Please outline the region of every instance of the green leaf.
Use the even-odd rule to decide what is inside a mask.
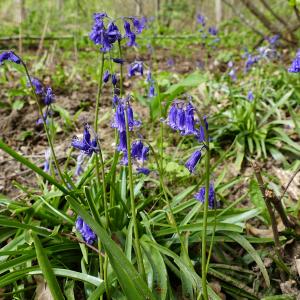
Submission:
[[[60,300],[64,298],[63,294],[57,281],[50,262],[45,252],[39,239],[36,234],[32,232],[32,239],[33,237],[38,262],[46,281],[49,287],[51,293],[54,299]]]
[[[70,196],[67,196],[66,198],[77,214],[81,216],[86,223],[90,226],[100,239],[103,246],[107,252],[112,266],[118,278],[118,280],[126,296],[130,299],[155,299],[155,298],[148,288],[146,284],[143,280],[141,276],[136,270],[126,257],[122,251],[110,237],[109,237],[107,233],[96,221],[92,219],[88,212],[80,206],[78,202]]]
[[[267,271],[262,260],[261,259],[259,255],[246,238],[245,239],[242,235],[232,232],[224,232],[224,234],[232,239],[242,246],[249,254],[251,256],[258,266],[263,276],[267,286],[269,287],[270,285],[270,279]]]
[[[250,183],[249,188],[250,197],[251,201],[255,206],[256,207],[261,209],[261,213],[266,221],[269,223],[270,223],[270,218],[268,214],[264,199],[263,198],[259,185],[255,179],[251,179]]]
[[[24,106],[25,102],[24,104],[24,101],[20,100],[16,100],[16,102],[15,100],[12,106],[12,109],[15,110],[21,110]]]

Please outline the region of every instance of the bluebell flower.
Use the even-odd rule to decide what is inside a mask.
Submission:
[[[148,158],[149,151],[149,147],[147,146],[143,146],[142,150],[141,155],[139,158],[142,162],[146,161]]]
[[[115,86],[116,85],[118,80],[117,79],[116,74],[112,74],[111,76],[112,84]]]
[[[117,129],[120,132],[126,131],[125,115],[124,112],[124,104],[119,101],[114,117],[114,122],[112,123],[112,127]]]
[[[229,68],[233,68],[234,64],[232,61],[229,61],[227,64],[228,69]]]
[[[131,146],[131,157],[134,158],[139,159],[137,158],[141,157],[143,148],[144,146],[141,140],[137,140],[139,141],[134,141]]]
[[[209,187],[208,198],[208,207],[212,209],[215,205],[215,193],[213,184],[211,183]],[[195,199],[203,203],[205,202],[205,191],[206,191],[205,187],[201,187],[199,191],[199,192],[194,195]]]
[[[12,51],[5,51],[0,54],[0,65],[2,65],[5,60],[13,62],[17,64],[21,64],[21,59]]]
[[[76,148],[88,155],[92,155],[95,151],[95,153],[98,152],[97,141],[96,137],[92,140],[91,141],[91,136],[89,130],[89,125],[85,124],[84,129],[83,136],[82,140],[80,140],[76,137],[77,136],[73,137],[71,145],[75,148]]]
[[[133,17],[132,16],[132,21],[136,31],[136,33],[140,34],[144,29],[146,25],[147,21],[148,20],[144,17],[143,17],[140,19]]]
[[[176,64],[175,63],[173,58],[169,58],[167,61],[167,65],[168,67],[172,67]]]
[[[46,124],[49,124],[48,115],[49,117],[52,113],[52,111],[47,107],[46,111],[43,114],[43,116],[45,120]],[[43,120],[41,116],[36,122],[36,125],[41,125],[43,124]]]
[[[106,13],[107,12],[103,12],[99,13],[94,13],[93,17],[95,21],[100,21],[104,19],[106,17],[108,17]]]
[[[295,73],[296,73],[300,72],[300,49],[299,49],[296,55],[296,56],[288,70],[288,72]]]
[[[212,36],[216,36],[218,33],[218,31],[216,27],[212,26],[213,27],[209,27],[208,31],[210,35],[211,34]]]
[[[47,173],[50,171],[50,162],[51,154],[51,150],[49,147],[45,152],[45,159],[43,171]]]
[[[184,109],[181,107],[180,106],[177,110],[176,121],[176,128],[182,132],[184,133],[185,129],[186,122],[184,121],[186,121],[185,117],[186,115]]]
[[[88,244],[92,245],[95,241],[97,237],[96,235],[88,225],[88,223],[87,225],[79,215],[78,217],[75,224],[76,230],[79,231],[82,236],[83,240]]]
[[[53,103],[55,99],[55,95],[54,95],[51,87],[48,87],[45,94],[44,99],[44,103],[48,106]]]
[[[120,163],[121,165],[128,166],[128,155],[127,151],[123,151],[123,155],[121,160]]]
[[[134,119],[133,110],[129,103],[127,105],[126,111],[127,109],[127,118],[129,129],[132,130],[134,126],[135,127],[139,127],[141,124],[141,122]]]
[[[101,52],[108,52],[112,49],[113,43],[114,43],[122,38],[121,34],[119,31],[118,27],[112,22],[108,24],[107,29],[105,27],[103,19],[107,17],[106,13],[96,13],[98,14],[94,14],[94,24],[92,30],[90,34],[90,39],[97,45],[101,45],[101,49],[100,47]]]
[[[123,64],[124,62],[124,60],[120,58],[112,58],[113,62],[120,64]]]
[[[149,175],[151,171],[147,168],[143,167],[139,167],[136,169],[138,174],[140,174]]]
[[[185,165],[187,169],[188,169],[190,173],[193,173],[195,169],[196,165],[197,165],[201,158],[201,152],[200,150],[196,150],[191,156],[188,160]]]
[[[35,93],[39,95],[42,94],[43,94],[44,90],[44,88],[41,82],[36,78],[31,78],[31,82],[33,86],[35,89]],[[27,86],[30,87],[30,82],[27,82]]]
[[[123,132],[119,132],[119,143],[117,149],[118,151],[127,152],[127,144],[126,131],[121,131]]]
[[[128,70],[128,77],[130,77],[135,76],[138,72],[141,75],[143,75],[143,62],[141,61],[137,61],[129,65]]]
[[[194,110],[194,108],[191,103],[188,103],[186,107],[185,116],[185,130],[183,134],[186,135],[192,135],[197,134],[196,130],[195,129]]]
[[[122,36],[116,24],[112,22],[108,24],[106,32],[109,43],[112,44],[119,40],[121,40]]]
[[[205,17],[203,15],[199,14],[197,16],[197,23],[201,24],[204,28],[206,24],[205,20]]]
[[[112,105],[116,107],[118,105],[119,101],[119,99],[117,95],[115,93],[113,96],[112,103],[114,104]]]
[[[252,56],[251,54],[247,54],[247,59],[245,63],[245,72],[248,72],[254,64],[255,64],[259,61],[259,57],[257,56]]]
[[[153,84],[151,84],[149,88],[148,97],[151,98],[155,97],[156,96],[155,92],[155,88]]]
[[[107,83],[111,75],[110,74],[108,70],[106,70],[103,76],[103,82],[106,83]]]
[[[149,83],[153,83],[153,80],[151,70],[149,70],[147,74],[146,81],[147,82]]]
[[[233,67],[229,72],[228,74],[230,77],[232,81],[236,81],[237,80],[236,71]]]
[[[130,23],[128,21],[124,20],[125,37],[129,38],[128,39],[128,41],[127,45],[130,46],[135,46],[137,45],[135,41],[136,37],[135,33],[131,31]]]
[[[254,96],[252,91],[250,90],[247,95],[247,100],[251,102],[254,100]]]
[[[177,126],[177,115],[178,111],[177,104],[175,103],[173,103],[170,109],[168,116],[168,124],[172,129],[176,130],[178,129]]]
[[[267,39],[269,43],[271,46],[275,46],[277,42],[280,38],[280,35],[278,34],[276,34],[270,37],[267,37]]]
[[[131,146],[131,157],[137,160],[141,160],[143,162],[147,160],[148,158],[149,151],[149,147],[148,146],[144,146],[141,140],[137,140],[139,141],[134,141]]]
[[[90,38],[94,43],[95,45],[99,45],[103,43],[103,41],[105,33],[105,28],[103,20],[103,18],[95,18],[95,15],[99,15],[97,14],[94,15],[94,21],[95,21],[91,32],[90,34]]]
[[[77,158],[76,166],[75,170],[74,175],[78,177],[79,176],[83,173],[84,169],[83,171],[82,165],[84,161],[84,159],[86,155],[86,154],[82,152],[82,153],[79,154]]]

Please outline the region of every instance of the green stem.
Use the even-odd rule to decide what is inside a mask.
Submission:
[[[146,276],[143,262],[142,257],[141,249],[139,241],[138,227],[137,222],[136,213],[137,213],[135,204],[134,193],[133,177],[132,166],[131,154],[130,133],[128,124],[127,109],[125,106],[125,111],[124,116],[125,114],[126,132],[126,138],[127,148],[128,162],[129,184],[130,193],[131,209],[131,214],[133,219],[134,233],[135,238],[134,240],[137,259],[137,260],[139,271],[144,279],[145,280],[146,280]]]
[[[208,211],[208,207],[210,179],[210,158],[209,141],[208,132],[207,132],[205,124],[203,124],[205,135],[206,144],[205,165],[205,200],[204,204],[203,221],[202,242],[201,259],[201,271],[202,283],[203,299],[208,300],[207,284],[206,275],[207,277],[206,264],[206,243],[207,225]]]
[[[28,80],[30,84],[36,103],[38,107],[39,113],[41,116],[46,134],[47,138],[51,151],[51,152],[55,166],[58,172],[61,179],[65,186],[67,186],[67,184],[64,178],[59,165],[58,162],[54,149],[54,147],[52,141],[51,136],[48,129],[46,122],[46,120],[43,114],[42,108],[39,102],[39,99],[37,95],[27,68],[26,64],[21,60]]]
[[[102,53],[101,58],[100,72],[98,82],[98,89],[97,93],[96,104],[94,124],[94,128],[97,140],[97,144],[99,151],[99,157],[96,153],[96,171],[98,182],[99,188],[101,183],[100,174],[100,170],[101,168],[102,186],[102,199],[104,208],[104,212],[106,220],[106,228],[110,227],[109,226],[108,206],[107,202],[106,191],[105,172],[104,161],[100,141],[98,137],[98,121],[100,105],[100,100],[102,92],[102,88],[104,68],[104,53]],[[99,255],[100,276],[105,280],[105,275],[107,274],[108,260],[107,253],[105,253],[105,258],[104,265],[101,255]],[[98,243],[99,250],[101,253],[101,243],[99,238]],[[107,284],[106,287],[106,291],[108,299],[109,299]],[[100,158],[100,163],[98,162]]]
[[[120,96],[124,95],[123,94],[123,65],[121,62],[120,67]],[[119,57],[121,60],[122,58],[122,52],[121,43],[122,42],[118,41]]]
[[[103,78],[104,64],[104,53],[102,53],[101,60],[100,71],[98,83],[98,88],[96,102],[95,116],[94,123],[94,128],[97,135],[98,129],[97,131],[98,125],[98,119],[100,103],[100,99],[102,91],[102,82]]]

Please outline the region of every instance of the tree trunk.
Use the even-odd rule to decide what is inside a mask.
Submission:
[[[223,15],[222,4],[221,0],[215,0],[215,11],[216,21],[217,25],[220,24],[221,20],[222,22]]]

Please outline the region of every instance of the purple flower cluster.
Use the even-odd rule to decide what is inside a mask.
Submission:
[[[296,55],[296,56],[288,70],[288,72],[295,73],[299,73],[300,71],[300,49],[299,49]]]
[[[128,165],[128,150],[127,146],[126,123],[126,119],[127,117],[128,127],[129,131],[133,131],[133,129],[141,125],[141,121],[139,121],[134,118],[133,110],[128,100],[117,99],[117,105],[116,110],[112,124],[112,127],[117,129],[119,133],[119,143],[117,146],[117,151],[122,152],[123,156],[121,162],[124,165]],[[142,167],[137,168],[138,173],[149,174],[150,171],[146,168],[143,167],[145,161],[148,159],[149,147],[144,145],[141,140],[136,140],[131,145],[131,152],[130,154],[132,159],[142,164]]]
[[[201,143],[205,142],[205,130],[201,123],[201,122],[195,120],[194,111],[195,110],[192,104],[189,102],[186,104],[182,102],[174,101],[169,111],[167,123],[173,130],[177,130],[183,135],[191,135],[195,137],[197,141]],[[196,150],[191,156],[188,160],[185,165],[188,170],[192,173],[195,171],[195,167],[201,159],[202,153],[201,155],[201,150]],[[205,115],[203,118],[203,123],[207,131],[208,129],[208,124]]]
[[[186,104],[180,102],[174,101],[169,111],[167,124],[174,130],[178,130],[181,135],[194,135],[199,142],[204,142],[204,129],[201,124],[197,130],[196,125],[194,113],[194,109],[193,105],[189,102]],[[203,120],[208,129],[208,124],[206,121],[206,117],[204,117]]]
[[[213,208],[215,207],[215,196],[214,185],[211,183],[209,187],[208,196],[208,207],[212,209]],[[206,190],[205,187],[203,187],[194,195],[195,199],[202,203],[206,202],[205,201],[205,194]]]
[[[97,237],[95,233],[92,230],[83,220],[79,215],[78,217],[75,224],[76,230],[79,231],[82,236],[83,239],[87,244],[92,245],[95,241]]]
[[[144,18],[139,19],[134,17],[123,18],[123,22],[125,33],[123,37],[118,27],[115,22],[116,21],[111,21],[107,14],[104,12],[100,13],[94,13],[94,24],[92,30],[90,34],[90,38],[96,45],[100,45],[100,51],[104,52],[108,52],[112,49],[114,42],[121,41],[124,37],[128,39],[127,46],[136,46],[136,34],[140,34],[145,27],[146,23],[146,19]],[[106,27],[104,22],[105,19],[108,19],[108,23]],[[130,28],[132,24],[134,29]]]
[[[95,138],[91,140],[91,136],[90,131],[89,132],[90,126],[87,124],[85,124],[84,127],[83,137],[82,140],[78,139],[78,137],[73,137],[71,144],[73,147],[80,150],[84,153],[90,156],[91,155],[98,152],[97,140],[96,136]]]

